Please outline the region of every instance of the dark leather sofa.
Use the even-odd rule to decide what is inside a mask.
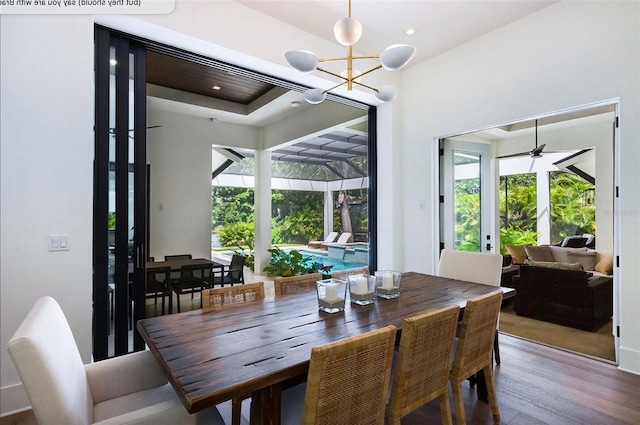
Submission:
[[[520,269],[519,275],[513,277],[512,282],[517,294],[514,303],[514,311],[519,315],[559,324],[589,331],[595,331],[608,321],[613,313],[613,279],[609,277],[595,277],[590,273],[584,271],[549,268],[523,265]]]

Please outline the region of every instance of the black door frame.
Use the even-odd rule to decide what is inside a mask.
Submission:
[[[93,260],[94,271],[93,284],[93,355],[95,360],[109,358],[110,311],[113,304],[113,337],[114,345],[112,354],[116,356],[130,352],[129,341],[129,322],[144,318],[145,308],[145,273],[147,214],[146,189],[147,181],[146,158],[146,88],[145,47],[113,33],[107,29],[95,26],[95,126]],[[109,196],[109,171],[115,171],[116,199],[116,211],[114,292],[109,290],[109,247],[108,230]],[[110,51],[112,46],[116,47],[115,86],[115,129],[109,130],[109,106],[111,65]],[[134,198],[133,241],[129,241],[130,224],[128,214],[129,175],[132,171],[134,176],[133,186]],[[134,115],[133,132],[129,131],[129,95],[130,65],[133,65],[134,93]],[[144,350],[144,343],[138,332],[133,330],[133,351]],[[109,149],[110,137],[115,137],[115,163],[111,163]],[[129,145],[131,138],[135,141],[133,151],[133,165],[129,162]],[[108,300],[111,292],[113,299]],[[129,63],[132,56],[133,64]]]

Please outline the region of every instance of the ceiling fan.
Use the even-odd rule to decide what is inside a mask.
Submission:
[[[152,126],[147,126],[146,128],[147,130],[149,129],[160,128],[163,126],[159,125],[156,125]],[[115,135],[115,133],[116,129],[112,127],[113,128],[109,128],[109,134],[111,135]],[[129,135],[129,138],[133,139],[133,135]],[[129,129],[129,133],[130,132],[134,131],[134,129]]]
[[[495,157],[499,159],[522,156],[530,156],[535,159],[542,157],[543,148],[547,145],[545,144],[538,146],[538,121],[536,118],[535,123],[535,148],[529,151],[512,154]]]

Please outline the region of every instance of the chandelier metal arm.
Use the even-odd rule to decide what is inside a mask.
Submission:
[[[343,76],[328,70],[318,67],[316,69],[321,72],[323,72],[333,76],[340,79],[344,80],[345,84],[348,80],[349,79]]]
[[[348,55],[344,57],[334,58],[319,58],[317,59],[319,63],[321,62],[340,61],[347,60],[349,59]],[[355,60],[362,59],[380,59],[380,55],[370,55],[368,56],[352,56],[351,59]]]
[[[375,92],[375,98],[383,102],[390,102],[398,95],[395,87],[388,85],[383,85],[379,89],[360,82],[356,80],[381,68],[391,71],[396,71],[401,69],[412,59],[416,52],[415,47],[405,44],[394,44],[389,46],[381,53],[377,55],[371,55],[353,56],[353,45],[358,42],[362,33],[362,24],[357,20],[352,18],[351,9],[352,0],[348,0],[348,17],[339,20],[334,26],[334,35],[339,44],[347,47],[347,55],[342,57],[320,58],[308,51],[289,51],[285,53],[285,58],[294,69],[304,73],[309,73],[316,70],[338,79],[340,83],[331,88],[324,90],[318,88],[305,91],[304,97],[310,104],[318,104],[324,100],[327,92],[342,86],[346,86],[347,91],[351,91],[354,84]],[[318,66],[318,63],[346,61],[346,70],[339,74]],[[354,69],[354,62],[361,59],[376,60],[379,64],[364,72]]]
[[[344,81],[332,87],[322,91],[324,92],[322,93],[326,93],[337,88],[346,84],[347,84],[347,80]]]
[[[363,72],[353,78],[359,78],[370,73],[382,68],[382,65],[378,65],[368,70]]]
[[[362,83],[354,80],[353,79],[352,83],[366,88],[370,90],[375,92],[379,92],[380,91],[376,88]]]

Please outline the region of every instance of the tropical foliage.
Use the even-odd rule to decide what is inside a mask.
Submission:
[[[324,219],[324,192],[288,191],[272,190],[272,243],[306,244],[309,240],[319,238],[323,235]],[[254,246],[254,189],[213,186],[212,191],[212,228],[217,234],[223,246]],[[340,212],[346,207],[337,204],[338,193],[336,193],[334,216],[334,228],[338,231],[348,231],[352,233],[368,233],[367,189],[344,191],[349,217],[348,226]]]
[[[269,265],[264,268],[264,273],[268,276],[281,276],[286,277],[290,276],[306,274],[314,272],[314,267],[312,263],[311,257],[307,255],[303,255],[300,251],[294,250],[285,251],[276,246],[276,247],[268,250],[271,254],[271,261]]]
[[[500,252],[507,255],[505,246],[509,244],[518,245],[529,244],[536,245],[538,236],[537,221],[537,195],[535,174],[508,175],[500,177],[500,219],[501,223],[500,238]],[[595,205],[583,205],[584,192],[594,188],[592,184],[572,173],[556,171],[550,174],[550,202],[551,244],[560,243],[566,236],[585,233],[595,234]],[[456,238],[459,250],[480,251],[480,197],[474,187],[477,183],[476,178],[456,181],[456,217],[457,221],[455,226]]]
[[[566,236],[586,233],[595,234],[595,205],[583,205],[583,196],[590,189],[594,188],[593,184],[586,181],[580,177],[570,173],[564,172],[552,172],[550,175],[550,188],[551,206],[550,210],[551,224],[551,244],[562,242]]]

